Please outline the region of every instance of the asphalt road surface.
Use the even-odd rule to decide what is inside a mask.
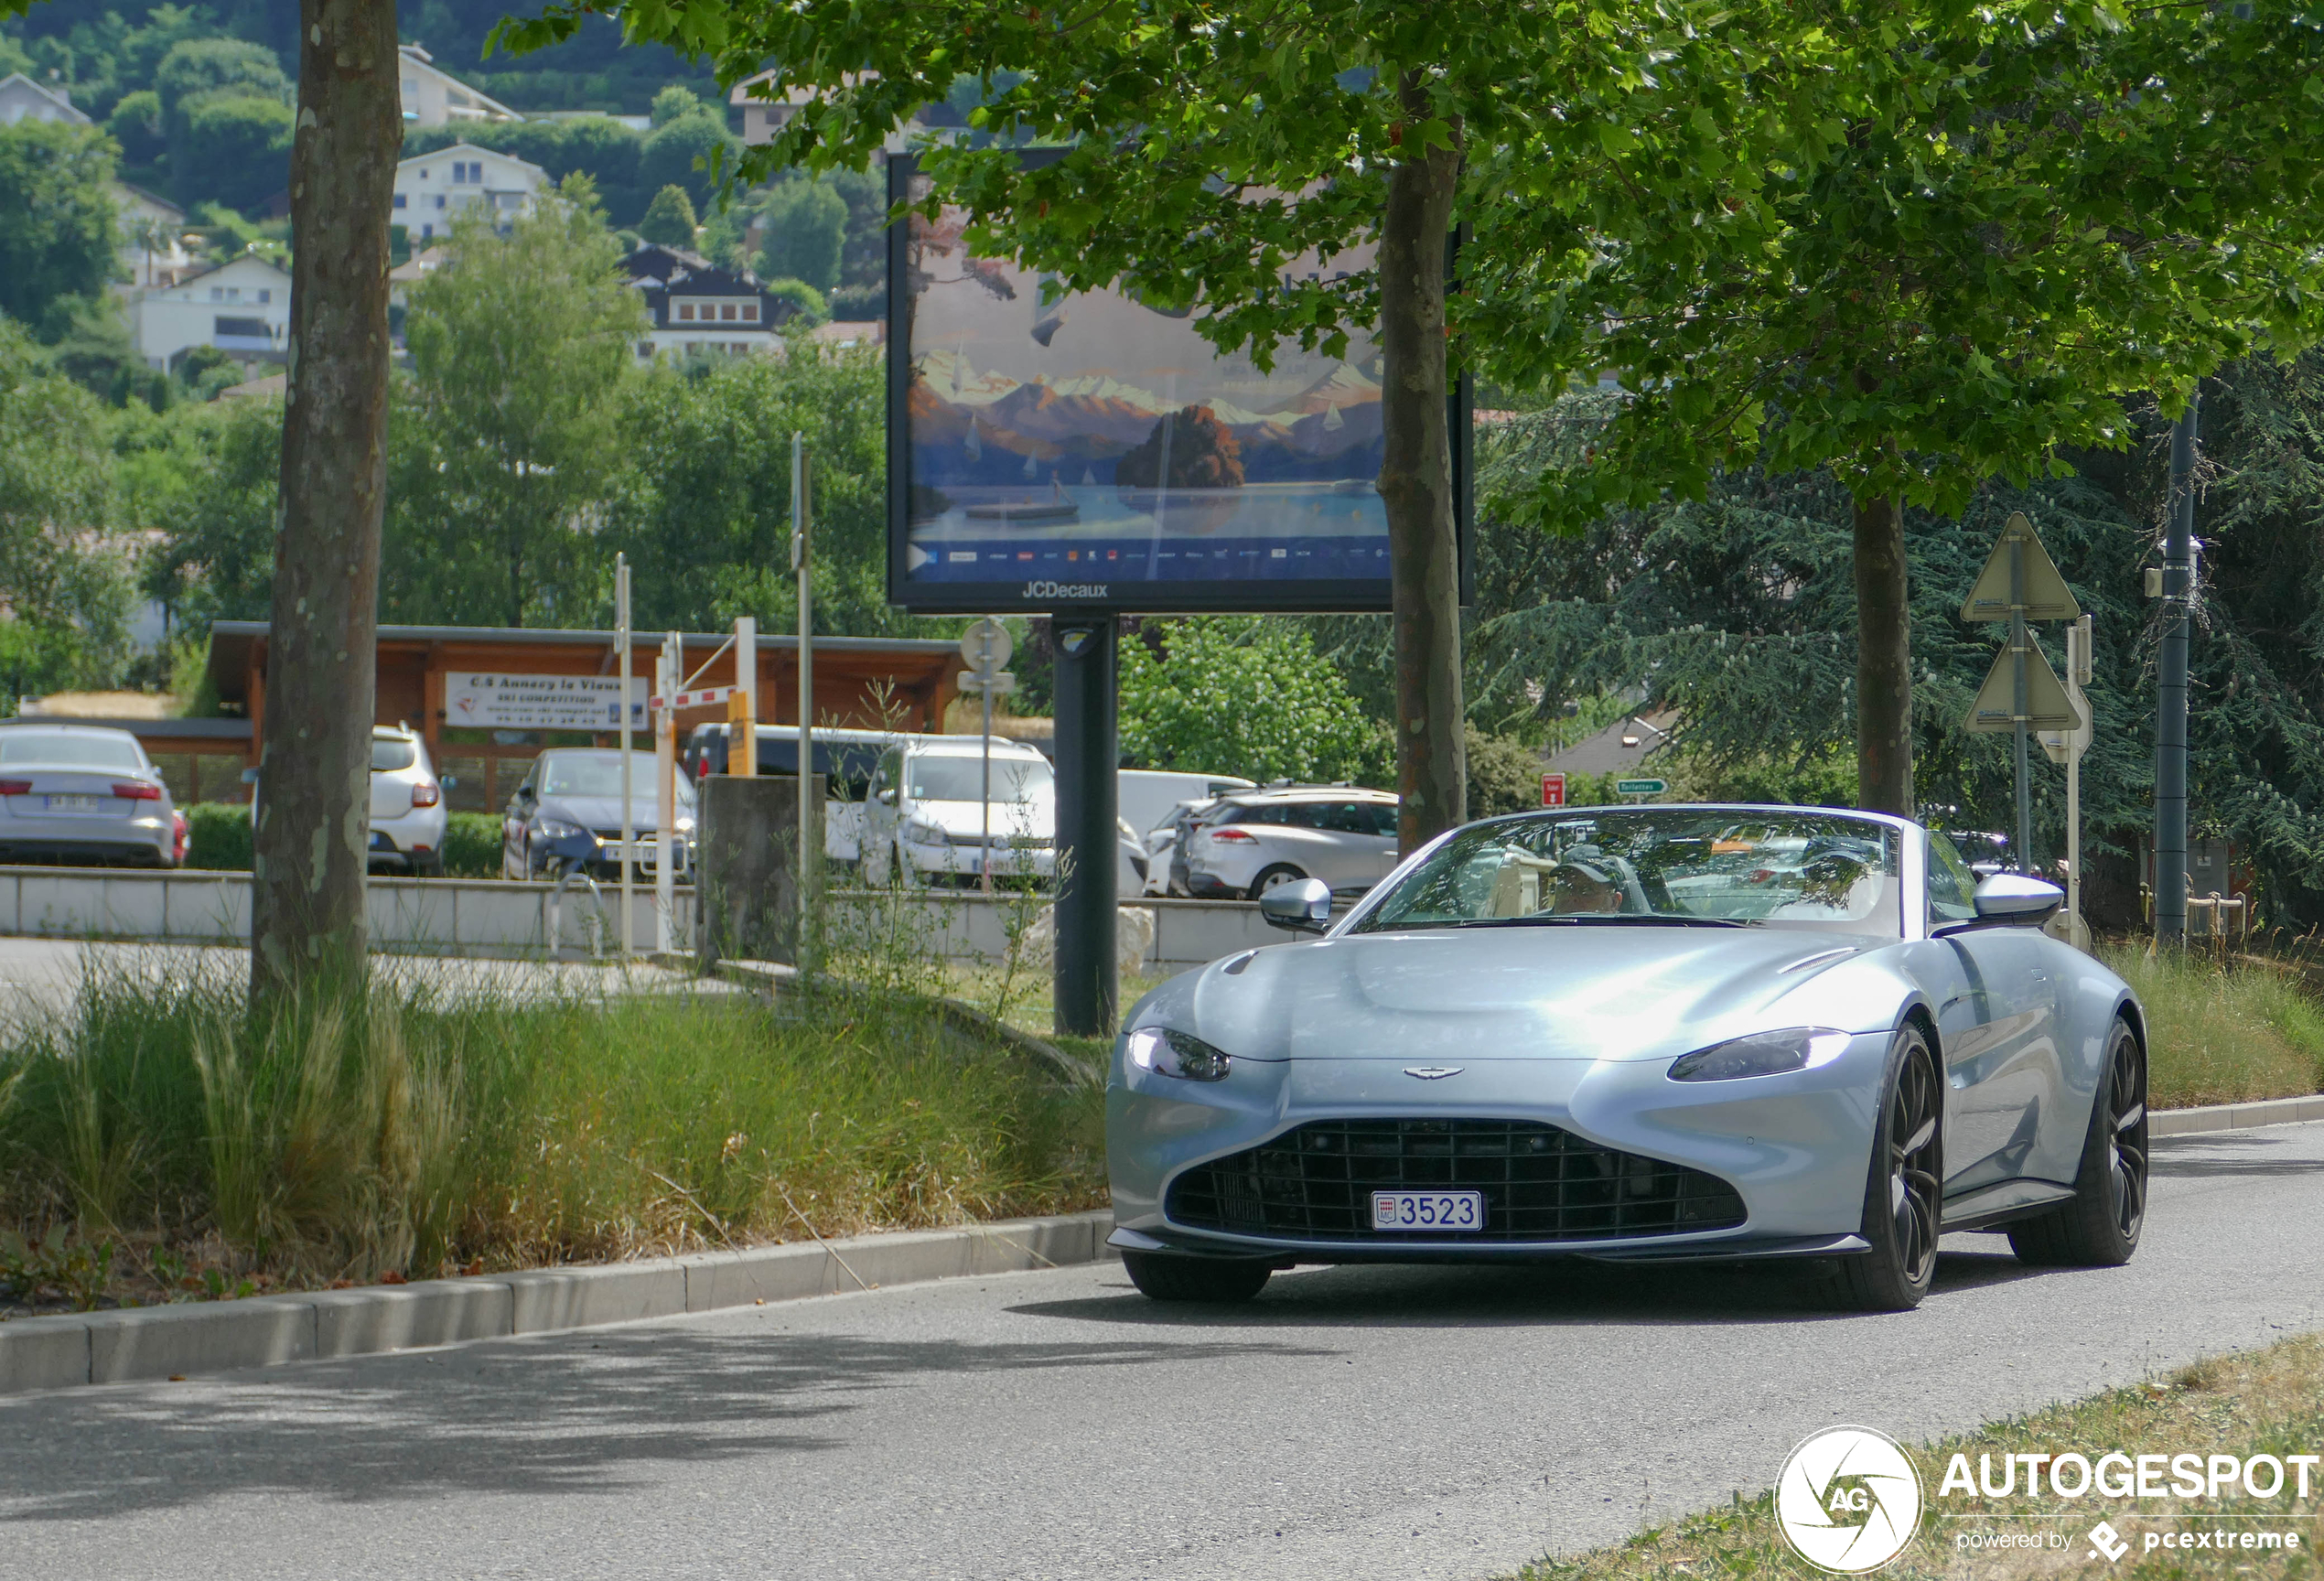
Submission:
[[[637,1576],[1088,1578],[1479,1577],[1622,1537],[1642,1523],[1770,1485],[1790,1445],[1834,1422],[1866,1423],[1908,1439],[1955,1429],[2324,1323],[2324,1124],[2161,1143],[2147,1242],[2127,1270],[2065,1273],[2021,1270],[1996,1237],[1954,1237],[1931,1298],[1914,1315],[1837,1318],[1804,1313],[1778,1277],[1718,1272],[1320,1270],[1279,1276],[1252,1307],[1196,1313],[1146,1303],[1114,1265],[911,1287],[589,1332],[162,1384],[88,1389],[0,1401],[0,1576]]]

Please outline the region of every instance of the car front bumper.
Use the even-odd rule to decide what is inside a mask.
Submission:
[[[984,871],[984,859],[988,848],[971,843],[936,845],[907,841],[901,847],[914,872],[925,876],[978,877]],[[991,870],[995,877],[1034,877],[1046,879],[1055,877],[1056,857],[1052,847],[1012,847],[997,844],[990,847]]]
[[[1224,1081],[1200,1083],[1126,1066],[1118,1045],[1106,1096],[1108,1155],[1119,1245],[1320,1263],[1531,1260],[1549,1256],[1636,1258],[1826,1254],[1864,1250],[1860,1231],[1878,1103],[1891,1037],[1860,1034],[1838,1059],[1812,1070],[1722,1082],[1671,1082],[1666,1060],[1479,1059],[1422,1081],[1395,1059],[1234,1060]],[[1698,1171],[1732,1188],[1743,1207],[1741,1221],[1713,1229],[1493,1239],[1403,1232],[1310,1233],[1286,1225],[1283,1208],[1262,1228],[1183,1222],[1165,1210],[1173,1183],[1199,1167],[1234,1159],[1316,1122],[1464,1120],[1545,1124],[1598,1149]],[[1512,1189],[1454,1157],[1444,1178],[1367,1178],[1354,1188],[1358,1201],[1372,1188],[1482,1189],[1491,1215]]]

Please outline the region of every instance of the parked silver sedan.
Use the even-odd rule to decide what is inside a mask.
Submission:
[[[25,721],[0,725],[0,862],[48,864],[93,864],[164,867],[175,866],[178,855],[174,803],[159,772],[130,732],[105,727]]]
[[[1473,823],[1437,838],[1334,924],[1329,889],[1315,879],[1278,887],[1259,902],[1271,922],[1325,934],[1313,945],[1243,952],[1157,987],[1129,1015],[1107,1084],[1107,1142],[1117,1246],[1138,1288],[1159,1299],[1247,1299],[1279,1268],[1300,1263],[1798,1259],[1824,1271],[1835,1303],[1870,1310],[1910,1307],[1930,1289],[1941,1232],[2000,1230],[2026,1263],[2112,1266],[2128,1262],[2141,1236],[2147,1185],[2146,1019],[2129,986],[2099,962],[2041,931],[2063,894],[2023,874],[1975,877],[1948,838],[1899,818],[1803,807],[1652,806],[1550,810]]]

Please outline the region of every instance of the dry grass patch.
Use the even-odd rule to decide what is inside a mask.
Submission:
[[[2324,1478],[2312,1479],[2308,1500],[2293,1498],[2294,1482],[2275,1500],[2224,1494],[2220,1500],[2062,1499],[2050,1495],[1996,1499],[1937,1494],[1953,1455],[1993,1456],[1996,1475],[2004,1454],[2080,1452],[2094,1463],[2104,1454],[2324,1454],[2324,1337],[2311,1334],[2262,1350],[2210,1358],[2161,1379],[1986,1426],[1974,1433],[1910,1448],[1930,1500],[1920,1534],[1896,1561],[1875,1574],[1885,1581],[2027,1581],[2053,1576],[2125,1580],[2311,1581],[2319,1575],[2317,1549],[2324,1543]],[[1819,1576],[1786,1546],[1775,1524],[1770,1493],[1650,1530],[1620,1546],[1527,1566],[1517,1581],[1743,1581]],[[2298,1552],[2260,1553],[2241,1549],[2144,1550],[2147,1531],[2211,1529],[2298,1533]],[[2060,1533],[2063,1549],[1962,1551],[1955,1543],[1963,1532]],[[2117,1564],[2091,1559],[2087,1533],[2103,1519],[2134,1545]]]
[[[2324,1012],[2297,986],[2291,975],[2263,965],[2239,964],[2223,968],[2199,953],[2151,958],[2139,947],[2101,946],[2100,958],[2131,984],[2147,1011],[2151,1050],[2150,1095],[2156,1108],[2185,1107],[2312,1094],[2324,1088]]]

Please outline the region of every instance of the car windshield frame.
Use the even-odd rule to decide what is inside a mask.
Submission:
[[[89,734],[60,730],[16,727],[0,732],[0,766],[17,768],[41,768],[96,773],[149,773],[152,766],[133,737]],[[106,748],[112,755],[92,751],[85,755],[74,748]]]
[[[1641,805],[1633,807],[1558,809],[1477,823],[1457,831],[1381,891],[1347,922],[1347,933],[1544,926],[1756,927],[1902,939],[1906,930],[1906,830],[1888,821],[1835,809]]]
[[[619,748],[570,750],[543,755],[539,771],[539,799],[619,800]],[[633,749],[630,754],[632,766],[631,800],[655,801],[658,766],[655,754]],[[604,789],[582,789],[554,782],[554,777],[566,763],[585,761],[603,768],[608,777]],[[694,790],[683,769],[673,769],[677,800],[682,809],[692,806]]]

